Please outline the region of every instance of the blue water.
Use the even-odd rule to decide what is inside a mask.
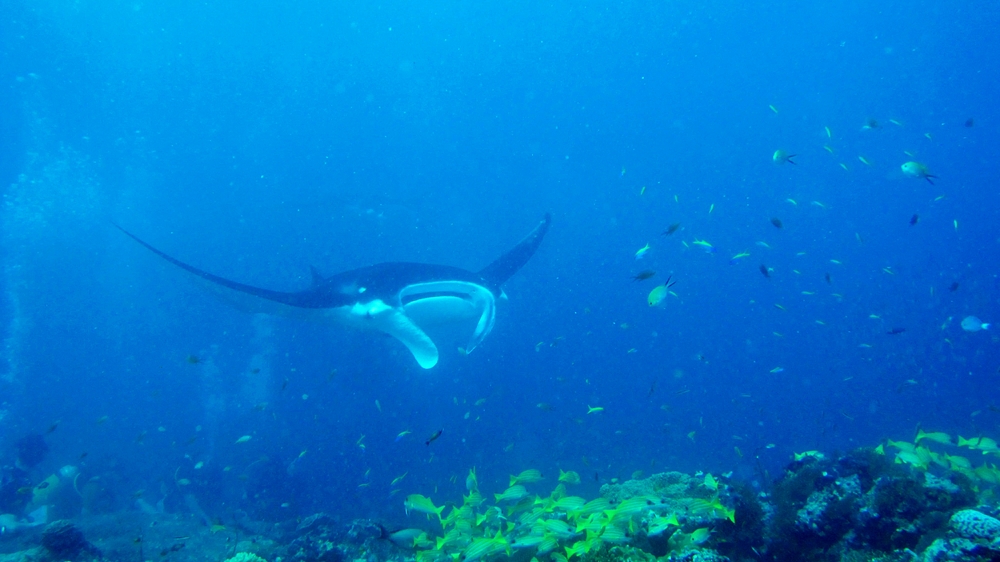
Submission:
[[[601,482],[667,470],[728,472],[764,487],[795,451],[873,446],[885,438],[910,439],[917,428],[1000,438],[1000,347],[994,331],[964,333],[958,325],[967,314],[998,321],[1000,74],[997,6],[963,2],[773,3],[751,7],[735,2],[296,2],[4,2],[0,3],[0,185],[4,185],[0,449],[29,433],[43,433],[51,451],[32,473],[38,480],[68,464],[107,483],[113,509],[130,510],[136,496],[181,511],[188,493],[219,521],[238,509],[266,521],[324,512],[402,520],[405,495],[424,492],[439,503],[460,498],[468,468],[476,467],[482,491],[503,491],[509,474],[537,467],[554,483],[558,468],[582,473],[582,495],[594,497]],[[548,211],[553,225],[538,253],[507,285],[493,334],[468,357],[446,348],[439,366],[422,371],[399,342],[385,336],[244,313],[225,305],[110,226],[114,220],[179,259],[228,278],[280,291],[307,287],[310,264],[327,274],[384,261],[421,261],[479,270],[527,234]],[[670,274],[677,295],[650,309],[646,294]],[[899,166],[910,159],[927,164],[935,183],[903,176]],[[778,149],[796,154],[794,165],[771,162]],[[631,278],[648,267],[658,275],[640,283]],[[649,242],[652,251],[639,262],[633,253]],[[715,254],[692,244],[709,240]]]

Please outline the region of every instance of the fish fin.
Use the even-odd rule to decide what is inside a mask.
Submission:
[[[314,266],[309,266],[311,277],[312,286],[317,286],[321,284],[324,280],[323,276],[319,273],[318,269]]]
[[[269,290],[241,283],[212,274],[181,261],[159,250],[117,224],[113,222],[111,224],[138,243],[163,259],[207,282],[210,287],[214,286],[213,292],[233,304],[250,312],[272,312],[266,301],[274,302],[289,306],[299,307],[303,305],[301,294]],[[247,295],[252,298],[241,298]]]
[[[547,212],[543,219],[533,231],[513,248],[495,260],[478,273],[490,284],[491,289],[497,289],[519,270],[533,255],[541,243],[549,227],[551,220],[551,215]]]
[[[379,329],[392,336],[405,345],[422,369],[432,369],[438,362],[439,354],[437,347],[427,334],[417,326],[401,311],[395,311],[380,322]]]

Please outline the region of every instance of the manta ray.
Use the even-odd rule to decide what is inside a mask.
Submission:
[[[472,352],[494,327],[497,298],[506,298],[501,286],[534,255],[548,230],[551,218],[547,213],[530,234],[515,246],[477,273],[451,266],[403,262],[386,262],[324,277],[311,267],[312,285],[302,291],[284,292],[260,288],[221,277],[183,262],[163,252],[116,224],[117,228],[140,244],[165,260],[204,281],[213,292],[248,312],[280,315],[316,320],[382,332],[395,338],[404,345],[422,369],[432,369],[439,361],[438,341],[452,336],[465,353]]]

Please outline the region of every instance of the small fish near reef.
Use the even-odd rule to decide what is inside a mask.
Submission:
[[[676,284],[676,282],[672,281],[672,277],[668,277],[667,281],[663,284],[656,287],[649,293],[647,301],[650,307],[654,307],[661,304],[669,293],[672,286]]]
[[[923,178],[931,184],[934,185],[932,179],[936,179],[937,176],[930,174],[927,165],[913,161],[908,161],[901,165],[901,171],[906,177],[918,179]]]
[[[762,275],[766,278],[770,279],[771,277],[771,273],[774,269],[770,268],[764,264],[759,265],[759,269]]]
[[[772,156],[772,161],[776,164],[781,165],[787,163],[795,165],[797,163],[791,159],[796,157],[796,154],[790,154],[783,150],[778,149],[774,152]]]
[[[976,332],[989,329],[991,323],[985,323],[975,316],[968,316],[961,321],[961,328],[967,332]]]

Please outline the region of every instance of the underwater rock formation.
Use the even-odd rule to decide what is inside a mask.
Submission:
[[[783,478],[777,482],[769,499],[775,514],[767,523],[766,553],[777,562],[842,559],[858,552],[890,554],[908,551],[912,554],[922,551],[935,539],[949,531],[949,519],[956,511],[975,506],[977,499],[971,481],[962,473],[946,471],[939,477],[901,464],[893,464],[887,457],[869,449],[859,449],[834,461],[820,456],[803,458],[789,465]],[[970,528],[987,528],[988,524],[973,516],[959,517],[960,524],[968,519]]]
[[[365,519],[356,519],[345,526],[334,518],[324,513],[317,513],[303,520],[295,530],[293,539],[279,553],[282,562],[341,562],[349,560],[353,561],[370,562],[385,561],[405,558],[404,553],[387,541],[382,539],[382,530],[376,522]]]
[[[58,520],[48,525],[42,534],[41,543],[44,548],[53,559],[61,560],[100,559],[100,553],[91,543],[87,541],[82,532],[71,522],[64,520]]]

